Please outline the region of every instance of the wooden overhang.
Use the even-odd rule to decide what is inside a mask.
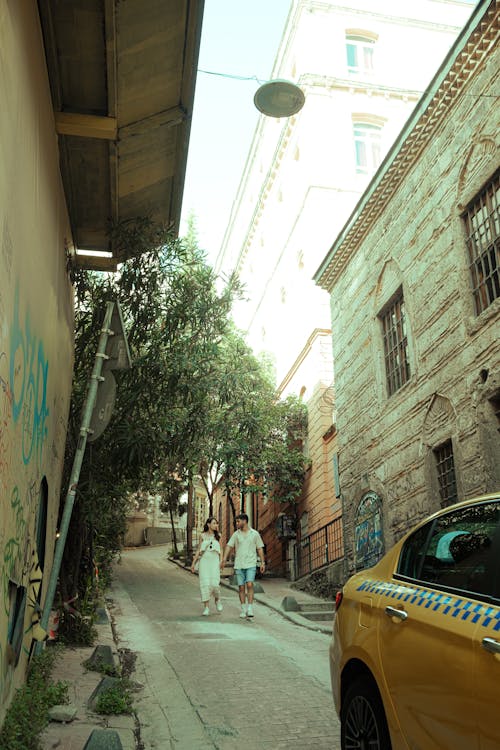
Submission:
[[[177,234],[179,227],[203,15],[203,0],[38,0],[38,4],[59,145],[60,166],[76,250],[112,253],[110,258],[75,255],[79,265],[97,270],[112,270],[126,258],[124,249],[114,247],[109,235],[110,225],[145,217],[170,228]]]

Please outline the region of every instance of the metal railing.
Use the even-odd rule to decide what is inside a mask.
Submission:
[[[297,540],[295,547],[295,579],[300,578],[326,565],[343,558],[342,519],[338,518],[321,528],[302,538]]]

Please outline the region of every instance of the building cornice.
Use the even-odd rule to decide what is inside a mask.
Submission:
[[[309,90],[319,88],[323,88],[329,92],[335,91],[356,94],[364,94],[370,96],[380,96],[386,99],[391,98],[418,101],[422,95],[422,90],[411,90],[398,87],[392,87],[384,85],[374,79],[345,78],[322,76],[315,74],[303,74],[299,80],[299,85],[304,89]]]
[[[303,348],[285,377],[281,382],[277,389],[278,394],[281,395],[286,387],[287,387],[312,349],[314,343],[319,337],[326,336],[331,336],[331,329],[316,328],[311,334]]]
[[[435,31],[456,33],[460,27],[452,24],[438,23],[421,18],[408,16],[403,14],[399,15],[377,11],[368,11],[364,8],[354,8],[348,5],[335,4],[314,0],[306,1],[308,10],[312,12],[319,11],[326,13],[344,13],[345,15],[354,16],[358,15],[363,18],[364,26],[366,26],[366,19],[371,19],[388,23],[401,24],[402,18],[410,26]],[[450,5],[457,7],[470,7],[469,3],[451,0],[435,0],[436,3],[440,1],[443,6]]]
[[[364,238],[385,209],[390,199],[394,195],[423,150],[435,135],[435,131],[476,71],[499,40],[497,0],[481,0],[403,129],[385,158],[323,262],[314,275],[314,281],[330,293],[337,279]]]

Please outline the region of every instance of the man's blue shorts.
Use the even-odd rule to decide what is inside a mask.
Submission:
[[[240,569],[235,569],[234,573],[235,572],[237,579],[238,586],[242,586],[246,583],[253,582],[255,581],[256,573],[256,567],[250,567],[252,568]]]

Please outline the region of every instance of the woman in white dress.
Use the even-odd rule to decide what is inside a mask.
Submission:
[[[220,561],[222,558],[222,551],[218,527],[218,522],[216,518],[211,517],[206,520],[200,541],[195,555],[192,562],[191,571],[194,574],[196,564],[199,563],[199,580],[201,599],[204,606],[202,616],[208,616],[210,612],[209,609],[209,602],[211,594],[213,594],[217,612],[221,612],[223,608],[220,599]]]

